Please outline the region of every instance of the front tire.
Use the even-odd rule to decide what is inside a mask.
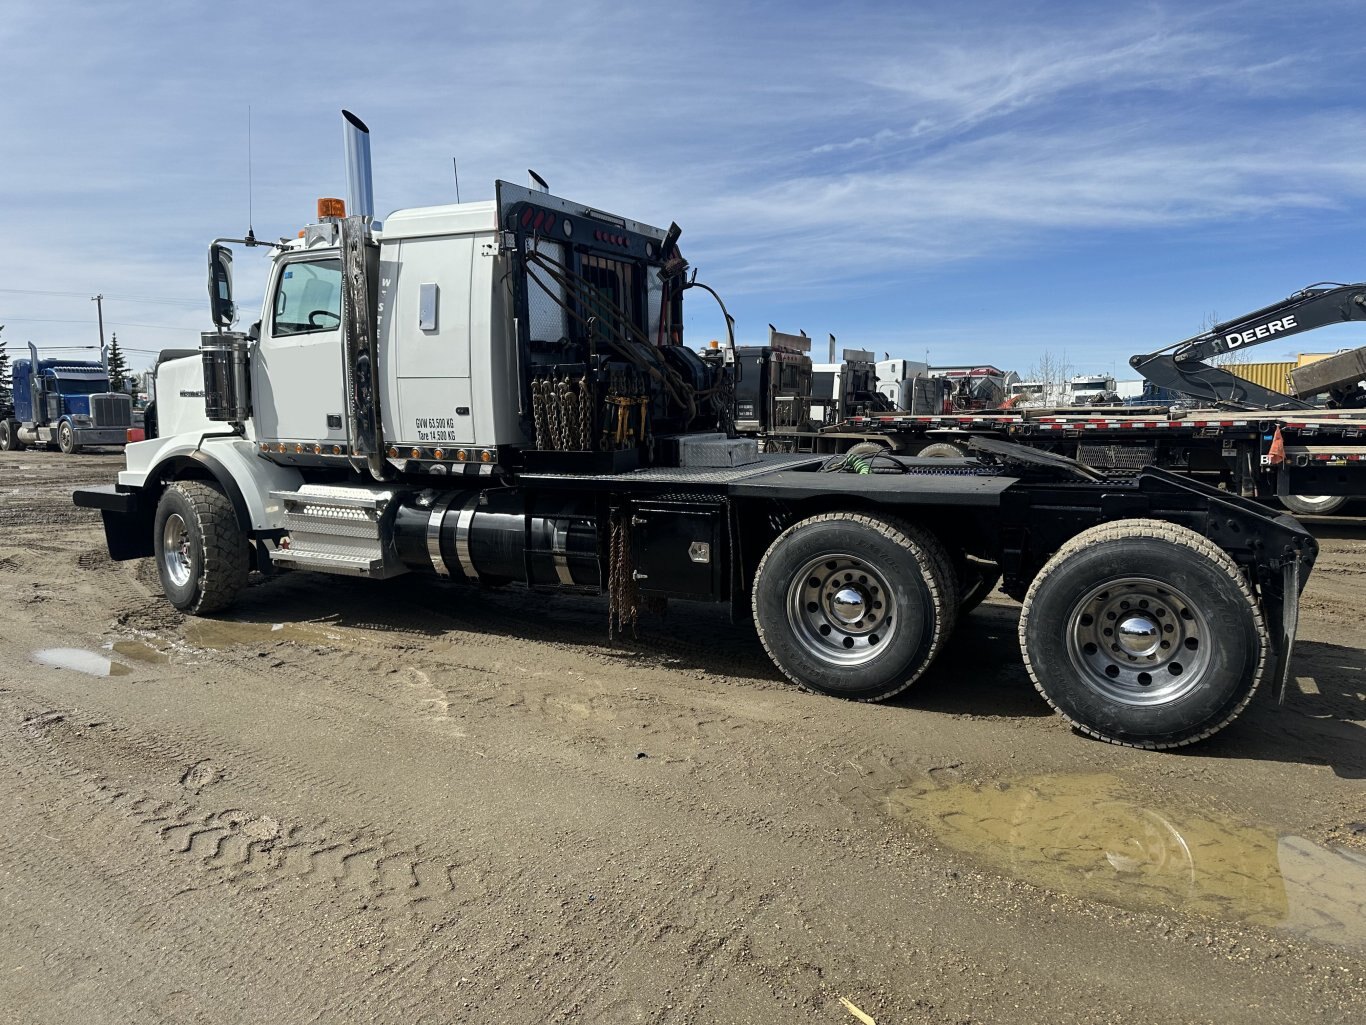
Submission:
[[[61,452],[68,455],[78,452],[80,448],[75,439],[74,430],[68,421],[63,421],[59,424],[57,443]]]
[[[221,610],[231,605],[246,587],[249,571],[249,545],[229,498],[216,486],[202,481],[179,481],[170,485],[162,495],[154,521],[154,553],[163,591],[172,605],[183,612],[199,614]]]
[[[1255,597],[1232,558],[1205,538],[1188,529],[1159,521],[1136,519],[1094,526],[1068,541],[1040,571],[1025,596],[1018,632],[1025,662],[1035,686],[1052,707],[1081,731],[1110,743],[1148,749],[1176,748],[1205,738],[1232,722],[1250,702],[1266,671],[1271,644]]]
[[[1325,516],[1337,514],[1348,502],[1348,498],[1344,496],[1285,496],[1280,499],[1281,503],[1296,516],[1317,515]]]
[[[756,572],[751,600],[760,641],[778,668],[797,684],[820,693],[862,701],[886,700],[910,686],[932,662],[953,626],[957,602],[955,572],[941,544],[929,531],[900,521],[856,513],[827,513],[806,519],[783,531],[764,555]]]

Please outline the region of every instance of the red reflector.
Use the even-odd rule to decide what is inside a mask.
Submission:
[[[552,231],[556,223],[556,217],[552,214],[547,214],[544,226],[546,231]]]
[[[521,219],[521,225],[525,227],[529,226],[533,217],[534,213],[532,208],[529,207],[525,209]]]
[[[145,429],[133,427],[127,429],[126,442],[131,443],[140,442],[145,440]]]
[[[538,211],[535,215],[534,221],[532,226],[534,230],[540,230],[544,224],[545,215],[543,211]]]

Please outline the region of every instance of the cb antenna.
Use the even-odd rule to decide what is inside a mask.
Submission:
[[[253,207],[252,200],[253,196],[252,153],[252,108],[249,103],[248,110],[247,126],[248,130],[247,140],[248,148],[248,215],[249,228],[244,240],[246,245],[251,246],[256,244],[253,225]]]
[[[458,160],[453,157],[453,168],[455,184],[455,189],[457,204],[461,203],[460,202],[458,170]]]

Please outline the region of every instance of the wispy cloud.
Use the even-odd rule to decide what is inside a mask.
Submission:
[[[3,45],[0,183],[10,233],[24,241],[0,251],[0,280],[34,289],[201,298],[205,242],[246,227],[246,104],[254,108],[254,225],[261,235],[291,234],[310,216],[315,196],[342,192],[338,107],[355,108],[374,128],[377,199],[381,209],[453,200],[452,158],[457,158],[463,199],[489,197],[493,179],[539,170],[560,193],[653,222],[680,221],[689,256],[729,296],[741,321],[761,325],[819,300],[860,329],[884,338],[892,312],[877,305],[918,274],[959,275],[967,283],[984,261],[1066,273],[1099,242],[1137,253],[1206,231],[1233,233],[1255,223],[1259,240],[1309,235],[1366,207],[1366,122],[1351,101],[1366,75],[1352,36],[1306,36],[1295,12],[1275,5],[926,3],[625,5],[606,3],[405,4],[382,16],[355,0],[343,0],[322,19],[283,14],[276,4],[168,5],[151,21],[140,3],[12,3],[0,30]],[[89,304],[0,296],[0,318],[82,319]],[[129,322],[165,325],[167,338],[197,322],[175,307],[120,313]],[[85,337],[85,329],[47,322],[51,340]],[[248,293],[255,261],[238,266]]]

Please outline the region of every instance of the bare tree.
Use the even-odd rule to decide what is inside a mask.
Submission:
[[[1039,386],[1038,398],[1027,400],[1031,403],[1049,407],[1067,405],[1070,399],[1069,390],[1071,379],[1075,374],[1075,368],[1064,351],[1060,356],[1045,348],[1022,376],[1022,381]]]

